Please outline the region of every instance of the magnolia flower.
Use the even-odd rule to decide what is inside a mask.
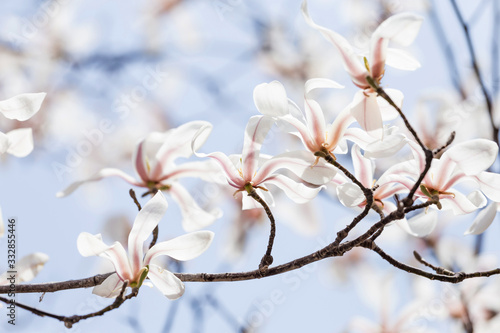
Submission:
[[[454,214],[467,214],[486,205],[486,200],[483,193],[489,198],[495,201],[500,201],[500,175],[486,171],[496,160],[498,152],[498,146],[492,141],[484,139],[475,139],[454,145],[443,154],[440,159],[433,159],[431,168],[424,178],[416,194],[419,197],[428,199],[437,196],[439,200],[437,207],[444,209],[451,209]],[[409,142],[419,169],[414,169],[414,177],[425,168],[425,155],[415,142]],[[470,181],[478,185],[479,190],[472,192],[467,196],[452,187],[462,181]]]
[[[73,183],[61,192],[57,193],[58,198],[69,195],[81,185],[87,182],[99,180],[106,177],[117,176],[135,186],[148,188],[151,193],[157,190],[167,191],[180,206],[183,217],[182,223],[184,230],[189,231],[197,230],[211,224],[223,214],[218,208],[208,212],[202,209],[184,187],[178,182],[178,178],[189,177],[198,177],[208,181],[213,181],[213,177],[218,171],[211,162],[189,162],[179,165],[173,163],[178,157],[187,158],[192,155],[191,140],[201,127],[211,131],[211,125],[204,121],[193,121],[162,133],[154,132],[138,143],[132,159],[136,173],[140,176],[138,180],[118,169],[106,168],[101,170],[91,177],[85,180]],[[209,131],[207,135],[197,141],[197,148],[205,142]]]
[[[397,14],[387,19],[373,32],[368,53],[368,57],[364,57],[364,63],[346,39],[337,33],[316,24],[309,15],[306,0],[302,5],[302,11],[306,21],[310,26],[316,29],[339,50],[345,68],[355,85],[362,89],[355,95],[351,110],[352,114],[364,130],[376,137],[381,137],[383,134],[381,130],[383,120],[392,120],[398,115],[392,109],[388,108],[388,104],[383,102],[381,98],[377,97],[368,76],[378,85],[385,72],[385,64],[402,70],[414,70],[421,65],[414,58],[400,50],[388,48],[389,42],[394,42],[403,46],[407,46],[413,42],[420,28],[423,18],[414,14],[406,13]],[[404,95],[399,90],[389,89],[384,89],[396,105],[400,106]]]
[[[144,253],[144,244],[167,210],[168,205],[162,193],[158,192],[143,208],[138,214],[128,237],[128,255],[121,243],[117,242],[110,246],[104,244],[100,234],[94,235],[84,232],[79,235],[77,242],[78,250],[82,256],[99,256],[110,260],[115,268],[115,272],[99,285],[94,288],[93,293],[103,297],[115,297],[119,295],[125,281],[131,288],[140,287],[146,278],[150,279],[153,284],[169,299],[176,299],[183,295],[184,285],[174,274],[155,264],[155,259],[161,256],[166,255],[181,261],[189,260],[197,257],[205,251],[211,243],[214,235],[211,231],[199,231],[183,235],[170,240],[158,243]]]
[[[375,205],[386,215],[395,210],[396,206],[391,202],[384,201],[386,199],[392,197],[394,194],[408,191],[407,187],[399,182],[399,179],[403,177],[397,173],[392,173],[390,169],[385,172],[378,181],[373,179],[374,169],[374,165],[372,161],[362,155],[359,146],[355,144],[351,151],[354,168],[354,176],[367,188],[374,188],[373,195],[373,205]],[[357,185],[347,181],[346,179],[340,180],[337,175],[334,183],[343,182],[336,187],[338,198],[343,205],[347,207],[356,207],[364,208],[366,205],[366,199],[361,189]]]
[[[21,121],[27,120],[33,116],[38,112],[47,93],[25,93],[0,102],[0,111],[6,118]],[[0,155],[6,152],[17,157],[23,157],[28,155],[33,149],[33,140],[31,128],[23,128],[13,130],[5,134],[5,133],[0,132]]]
[[[319,104],[309,96],[312,91],[319,88],[342,88],[342,86],[330,79],[309,79],[305,85],[305,101],[304,106],[305,116],[296,104],[287,97],[284,87],[280,82],[275,81],[258,85],[254,91],[254,100],[261,113],[291,125],[296,131],[290,133],[299,137],[307,149],[314,154],[325,149],[333,156],[347,152],[347,140],[355,142],[363,148],[370,157],[383,157],[391,155],[400,150],[405,143],[405,136],[397,132],[396,127],[384,128],[385,135],[383,140],[373,138],[364,131],[358,128],[348,128],[355,120],[351,115],[350,106],[344,109],[335,119],[332,124],[327,124],[322,110]]]
[[[275,173],[280,169],[287,169],[303,180],[316,185],[326,184],[337,172],[330,166],[322,164],[311,169],[311,165],[314,161],[314,157],[301,151],[285,153],[274,157],[259,154],[263,142],[274,121],[270,116],[252,116],[246,127],[242,154],[227,156],[221,152],[206,154],[196,153],[200,157],[209,157],[218,162],[230,185],[235,188],[236,192],[245,191],[249,193],[254,189],[269,205],[273,205],[273,199],[265,185],[274,185],[283,190],[286,195],[296,203],[305,203],[314,198],[320,190],[320,187],[309,187],[282,174]],[[243,210],[260,207],[252,198],[243,195]],[[203,135],[208,128],[202,128],[193,140],[193,146],[197,141],[197,137]]]

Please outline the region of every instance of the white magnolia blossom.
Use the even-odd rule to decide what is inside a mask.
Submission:
[[[364,58],[364,64],[361,56],[356,53],[350,43],[340,34],[316,24],[309,15],[306,0],[302,5],[302,13],[307,23],[318,31],[339,50],[345,69],[351,77],[353,83],[361,89],[355,96],[351,108],[351,113],[356,119],[362,128],[375,137],[382,137],[383,133],[382,128],[383,121],[397,118],[397,113],[376,94],[366,77],[370,76],[378,85],[385,72],[385,65],[404,70],[414,70],[421,66],[414,58],[401,50],[387,47],[390,41],[405,46],[410,45],[416,37],[423,21],[422,17],[409,13],[401,13],[390,17],[380,24],[371,37],[369,52]],[[384,89],[397,106],[401,106],[403,95],[399,90],[391,89]]]
[[[178,204],[184,217],[182,223],[184,230],[189,231],[199,230],[211,224],[218,218],[222,216],[222,212],[218,208],[207,212],[199,206],[183,185],[179,183],[179,178],[190,177],[197,177],[209,181],[214,181],[214,177],[219,171],[216,165],[211,161],[195,162],[188,162],[178,165],[174,163],[177,158],[189,158],[193,153],[191,146],[192,138],[202,127],[209,131],[203,139],[198,136],[197,149],[205,142],[211,129],[211,125],[204,121],[193,121],[162,133],[154,132],[139,142],[132,158],[133,165],[139,178],[137,179],[118,169],[112,168],[104,168],[89,178],[81,181],[74,182],[61,192],[57,193],[58,198],[69,195],[84,183],[99,180],[106,177],[117,176],[123,179],[132,185],[147,188],[151,191],[167,191]]]
[[[494,163],[498,154],[498,145],[492,141],[484,139],[475,139],[452,146],[438,159],[433,159],[430,170],[428,171],[415,195],[421,199],[428,200],[436,195],[439,200],[438,205],[431,205],[431,209],[435,207],[444,210],[450,210],[456,215],[470,213],[485,206],[487,202],[486,197],[496,202],[500,202],[500,174],[485,171]],[[425,167],[425,156],[420,147],[414,142],[409,142],[414,156],[413,160],[403,162],[392,167],[391,171],[405,174],[410,177],[399,181],[410,189]],[[423,236],[429,234],[436,225],[436,216],[425,217],[426,211],[409,220],[410,228],[417,230],[419,235]],[[471,228],[470,233],[478,232],[484,229],[491,223],[493,214],[488,209]],[[462,182],[474,185],[477,189],[465,195],[454,186]]]
[[[157,258],[165,255],[177,260],[185,261],[196,258],[208,248],[212,241],[214,234],[210,231],[198,231],[183,235],[170,240],[158,243],[144,253],[144,244],[167,210],[168,205],[162,193],[158,192],[142,209],[138,214],[128,237],[128,255],[121,243],[117,242],[110,246],[104,244],[100,234],[94,235],[84,232],[79,235],[77,242],[78,250],[82,256],[99,256],[110,260],[114,266],[115,272],[99,285],[94,288],[93,293],[103,297],[115,297],[119,295],[125,281],[129,287],[140,287],[147,277],[168,299],[178,299],[184,292],[184,284],[172,273],[155,263]]]
[[[218,162],[230,186],[235,188],[236,192],[243,191],[250,193],[251,189],[256,190],[259,196],[269,205],[273,205],[273,197],[265,186],[269,184],[277,186],[291,199],[297,203],[306,203],[315,197],[321,189],[320,185],[327,183],[336,173],[335,169],[325,164],[318,165],[311,167],[314,162],[314,157],[302,151],[284,153],[273,157],[260,154],[262,144],[267,134],[274,123],[274,118],[266,116],[254,116],[249,119],[245,132],[242,155],[233,155],[227,156],[221,152],[215,152],[208,154],[196,153],[200,157],[209,157]],[[277,173],[278,169],[285,169],[292,172],[301,179],[317,186],[310,187],[283,174]],[[259,204],[249,196],[243,195],[243,209],[260,208]],[[198,134],[199,136],[206,134],[203,127]],[[194,138],[193,145],[197,142],[197,137]]]

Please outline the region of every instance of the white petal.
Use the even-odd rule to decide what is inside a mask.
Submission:
[[[16,129],[11,131],[6,134],[8,138],[9,144],[7,152],[8,153],[17,157],[24,157],[28,155],[32,151],[34,146],[33,142],[32,129],[30,128],[22,128]]]
[[[339,34],[316,24],[309,15],[307,5],[307,1],[304,0],[302,4],[302,13],[307,24],[316,29],[323,35],[323,37],[335,45],[341,54],[344,66],[355,84],[359,86],[367,85],[365,77],[369,74],[362,64],[359,58],[347,40]]]
[[[308,202],[316,197],[322,187],[318,187],[312,188],[305,185],[301,183],[296,182],[288,177],[281,175],[275,175],[268,178],[263,182],[266,184],[270,184],[274,185],[278,187],[292,200],[297,203],[304,203]]]
[[[0,132],[0,155],[6,152],[7,152],[9,145],[9,140],[6,134]]]
[[[285,89],[282,84],[278,81],[273,81],[270,83],[263,83],[255,87],[253,94],[254,103],[261,114],[275,117],[284,115],[288,113],[288,100]]]
[[[312,78],[314,79],[309,79],[305,84],[305,93],[306,97],[312,90],[322,88],[333,88],[340,89],[344,88],[344,86],[332,80],[324,78]]]
[[[334,177],[337,172],[335,168],[321,161],[317,165],[313,167],[316,158],[309,152],[305,151],[295,151],[278,155],[265,162],[259,169],[254,178],[254,184],[258,185],[276,171],[280,169],[285,169],[289,170],[302,179],[307,182],[318,185],[326,184],[328,182]]]
[[[389,157],[394,155],[405,146],[407,141],[406,137],[402,133],[391,135],[384,135],[383,140],[378,140],[369,144],[369,145],[364,148],[364,156],[368,158],[378,158]]]
[[[21,94],[0,102],[0,111],[6,118],[15,120],[24,121],[30,118],[38,112],[45,97],[47,93],[24,93],[26,94]]]
[[[129,261],[126,251],[119,242],[115,242],[111,247],[102,242],[102,238],[100,234],[92,235],[86,232],[81,232],[77,240],[77,248],[81,255],[86,257],[91,256],[101,256],[111,261],[118,275],[124,280],[133,278]]]
[[[455,198],[441,198],[440,201],[443,210],[452,210],[455,215],[468,214],[476,210],[485,206],[487,202],[486,198],[479,191],[475,191],[471,193],[467,196],[461,193],[456,191],[450,190],[455,194]]]
[[[369,159],[364,157],[361,153],[359,146],[355,144],[352,148],[351,154],[353,163],[355,177],[360,181],[363,186],[371,188],[372,187],[374,168],[374,163]]]
[[[430,234],[435,228],[437,224],[438,220],[438,212],[434,210],[430,210],[427,212],[423,212],[413,217],[408,220],[408,226],[410,231],[412,235],[419,237],[424,237]]]
[[[487,197],[496,202],[500,202],[500,174],[484,171],[478,175],[473,177],[479,184],[481,190]]]
[[[496,143],[490,140],[482,139],[476,139],[474,140],[466,141],[453,146],[443,154],[452,160],[456,162],[466,175],[476,175],[487,169],[493,164],[497,157],[498,151],[498,147]]]
[[[150,264],[148,276],[151,281],[160,291],[163,295],[172,300],[177,299],[183,295],[185,288],[184,284],[172,273],[156,265]]]
[[[494,202],[490,204],[484,209],[479,212],[470,228],[463,235],[473,234],[471,235],[477,235],[483,233],[491,224],[495,218],[497,213],[497,203]]]
[[[355,184],[350,183],[347,183],[337,186],[336,191],[337,189],[337,195],[340,201],[344,206],[349,207],[355,207],[363,203],[366,199],[361,189]]]
[[[140,182],[139,182],[124,172],[118,169],[110,168],[106,168],[101,170],[89,178],[84,180],[75,182],[71,184],[65,189],[61,191],[56,194],[57,197],[65,197],[73,192],[79,187],[85,183],[90,182],[101,180],[101,179],[106,177],[117,176],[123,179],[127,182],[133,185],[138,186],[145,186]]]
[[[94,287],[92,293],[99,296],[109,298],[113,298],[117,297],[120,293],[124,282],[120,279],[116,273],[113,273],[104,280],[101,284]]]
[[[156,257],[164,255],[169,256],[177,260],[184,261],[193,259],[197,257],[207,250],[213,239],[214,233],[210,231],[197,231],[180,236],[167,241],[161,242],[154,245],[146,254],[144,261],[146,265],[152,262]]]
[[[400,13],[390,17],[380,24],[374,32],[372,37],[373,39],[384,38],[403,46],[408,46],[414,41],[419,31],[423,21],[423,17],[410,13]]]
[[[422,66],[413,56],[406,52],[402,50],[398,49],[388,48],[387,51],[386,64],[396,69],[412,71],[417,69]]]
[[[352,116],[356,119],[359,124],[360,124],[361,128],[368,132],[373,137],[382,139],[383,133],[383,125],[376,94],[371,93],[367,96],[365,96],[363,91],[358,91],[355,96],[352,104],[351,111]]]
[[[194,199],[184,187],[177,183],[173,183],[168,192],[178,204],[181,210],[182,216],[182,226],[185,231],[189,232],[202,229],[212,224],[214,221],[222,216],[222,212],[220,209],[216,208],[210,211],[206,211],[199,206]]]
[[[269,131],[275,122],[273,118],[266,116],[254,116],[249,119],[245,132],[242,155],[242,170],[245,181],[251,181],[256,171],[261,147]]]
[[[396,119],[399,115],[396,109],[391,105],[382,97],[378,96],[377,101],[382,118],[383,121],[388,121]],[[396,106],[400,108],[402,107],[404,96],[400,90],[388,88],[384,88],[385,91],[389,96]]]
[[[168,207],[168,203],[162,193],[159,190],[144,206],[138,214],[135,220],[131,231],[128,238],[128,248],[130,260],[132,261],[132,271],[136,272],[142,268],[143,250],[144,243],[158,224],[166,212]]]

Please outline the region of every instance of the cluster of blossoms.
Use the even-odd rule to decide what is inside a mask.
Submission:
[[[438,158],[434,158],[428,172],[423,148],[396,128],[383,123],[397,117],[403,98],[401,91],[383,88],[385,96],[381,96],[379,86],[387,65],[404,70],[416,70],[419,66],[419,62],[403,51],[388,47],[390,42],[406,46],[415,39],[423,20],[417,15],[405,13],[394,15],[385,21],[373,32],[366,58],[356,54],[346,39],[335,32],[313,23],[304,1],[302,8],[306,22],[321,33],[340,53],[343,64],[353,83],[361,89],[331,123],[327,121],[320,105],[312,96],[313,89],[344,88],[331,79],[319,78],[305,82],[304,111],[288,98],[284,86],[278,81],[260,84],[254,89],[254,103],[261,115],[252,116],[246,125],[242,154],[228,156],[221,152],[203,153],[199,151],[211,132],[213,125],[204,121],[193,121],[162,133],[153,133],[138,143],[132,161],[138,177],[133,177],[117,169],[105,168],[88,179],[71,184],[57,196],[66,196],[86,182],[99,180],[105,177],[116,176],[135,186],[146,188],[146,193],[154,195],[137,216],[128,240],[128,255],[120,242],[107,247],[99,236],[82,233],[78,239],[78,249],[83,256],[97,255],[109,259],[117,271],[93,291],[104,297],[117,297],[124,283],[131,287],[140,287],[147,277],[166,296],[173,299],[183,294],[184,286],[178,278],[154,262],[159,255],[166,255],[178,260],[187,260],[198,257],[210,244],[214,235],[208,231],[197,231],[212,224],[222,213],[217,209],[207,211],[200,207],[179,181],[183,177],[197,177],[209,182],[228,183],[236,192],[247,192],[242,197],[242,209],[260,208],[262,204],[256,197],[272,208],[274,187],[278,188],[296,203],[307,203],[326,187],[333,187],[343,206],[364,209],[369,204],[366,191],[372,192],[371,208],[381,216],[386,216],[397,208],[390,200],[394,195],[409,193],[422,174],[423,179],[413,195],[419,200],[431,203],[421,215],[398,224],[413,235],[424,236],[431,233],[436,224],[426,218],[428,209],[449,210],[456,214],[467,214],[486,206],[488,198],[494,202],[493,207],[500,201],[500,175],[487,171],[497,158],[498,147],[493,141],[478,139],[453,145]],[[161,191],[168,193],[179,206],[183,215],[183,227],[189,234],[157,244],[144,253],[143,245],[168,207]],[[305,150],[290,151],[274,156],[259,153],[267,134],[276,123],[282,124],[301,140]],[[404,147],[410,147],[412,158],[391,166],[376,181],[374,177],[375,158],[393,156]],[[478,216],[468,233],[483,232],[494,218],[497,209],[489,209]],[[336,155],[348,153],[348,141],[352,143],[351,153],[354,171],[350,173],[336,161]],[[463,195],[464,188],[454,186],[465,181],[476,186],[476,190]],[[204,160],[176,164],[178,158],[189,158],[193,155]]]

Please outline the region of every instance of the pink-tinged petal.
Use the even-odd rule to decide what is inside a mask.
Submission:
[[[26,94],[21,94],[0,102],[0,111],[6,118],[15,120],[24,121],[30,118],[38,112],[45,97],[47,93],[24,93]]]
[[[491,224],[495,218],[497,213],[497,203],[494,202],[490,204],[477,215],[473,223],[469,228],[463,235],[467,235],[471,234],[474,235],[478,235],[484,232]]]
[[[191,121],[171,130],[167,131],[168,138],[157,151],[154,157],[155,161],[151,171],[151,177],[155,178],[160,176],[164,168],[176,159],[181,157],[186,158],[190,157],[193,153],[193,151],[197,151],[206,141],[212,130],[212,126],[209,122],[203,121]],[[196,141],[192,140],[196,135]],[[204,130],[200,132],[201,128]]]
[[[263,83],[256,86],[253,93],[253,97],[255,105],[261,114],[274,117],[286,115],[288,112],[288,100],[285,89],[282,84],[278,81],[273,81],[270,83]]]
[[[386,217],[388,215],[397,209],[396,205],[392,202],[388,201],[384,201],[384,208],[383,206],[382,211]],[[397,225],[400,221],[406,221],[406,218],[402,218],[404,219],[398,220],[396,221]]]
[[[242,165],[243,177],[246,182],[251,181],[257,169],[260,151],[263,142],[269,131],[275,122],[273,118],[266,116],[254,116],[249,119],[245,132],[242,155]]]
[[[487,169],[493,164],[497,157],[498,151],[498,147],[496,143],[490,140],[482,139],[476,139],[464,142],[463,142],[453,146],[443,154],[457,163],[459,168],[467,175],[476,175]]]
[[[385,62],[386,62],[387,48],[389,41],[395,42],[406,47],[413,42],[417,35],[423,20],[423,17],[408,13],[402,13],[392,16],[380,24],[378,28],[373,33],[370,44],[370,63],[372,67],[371,70],[373,77],[377,78],[381,75],[383,75]]]
[[[137,174],[141,180],[145,183],[151,180],[149,175],[150,171],[148,165],[149,161],[147,160],[147,156],[145,150],[145,140],[142,140],[137,146],[133,154],[132,159],[133,164],[135,168]]]
[[[330,151],[334,150],[339,144],[345,133],[347,129],[355,120],[351,114],[350,106],[341,111],[341,112],[335,119],[331,125],[328,132],[327,137],[327,149]]]
[[[310,134],[316,144],[316,146],[320,146],[326,141],[326,137],[325,121],[323,112],[319,104],[315,101],[311,99],[305,98],[305,106],[306,121],[308,128]]]
[[[432,174],[434,188],[444,191],[448,188],[445,186],[452,176],[456,169],[457,163],[450,159],[448,155],[443,154],[440,159],[434,162],[434,168]]]
[[[9,140],[6,134],[0,132],[0,155],[6,152],[8,152],[7,151],[9,147]]]
[[[8,138],[8,146],[7,153],[8,153],[17,157],[24,157],[28,155],[32,151],[34,146],[33,142],[32,129],[30,128],[22,128],[16,129],[11,131],[6,134]]]
[[[337,172],[335,168],[321,161],[317,165],[313,166],[316,159],[311,153],[304,151],[295,151],[278,155],[263,163],[257,172],[253,180],[254,185],[258,185],[263,182],[276,171],[280,169],[285,169],[289,170],[302,179],[307,182],[318,185],[326,184],[328,182],[334,177]]]
[[[307,24],[308,24],[313,28],[317,30],[322,34],[324,38],[331,42],[339,51],[342,57],[343,63],[346,70],[351,77],[353,82],[358,86],[363,87],[368,86],[365,79],[368,74],[367,70],[363,65],[358,56],[354,51],[348,41],[342,36],[335,32],[318,25],[313,21],[308,12],[307,1],[303,1],[301,8],[302,8],[302,13]]]
[[[210,182],[214,182],[222,184],[226,184],[226,180],[220,169],[219,165],[213,160],[205,160],[207,161],[195,162],[189,162],[185,163],[175,166],[170,167],[167,173],[157,180],[160,182],[168,181],[169,182],[182,178],[192,177],[193,178],[198,178]]]
[[[127,254],[124,248],[119,242],[115,242],[111,247],[102,242],[102,238],[100,234],[92,235],[86,232],[81,232],[77,240],[77,248],[81,255],[85,257],[92,256],[101,256],[111,261],[115,268],[117,274],[124,280],[130,279],[134,276],[131,271]]]
[[[500,202],[500,174],[485,171],[476,176],[471,177],[476,180],[480,187],[480,189],[487,197],[496,202]]]
[[[308,128],[305,124],[295,117],[291,115],[286,115],[278,119],[288,123],[295,128],[299,132],[295,133],[290,133],[299,137],[307,149],[312,152],[315,152],[321,149],[321,147],[318,147],[315,142],[310,133]]]
[[[382,139],[383,135],[383,124],[380,112],[376,94],[374,93],[368,93],[367,97],[363,91],[358,91],[355,96],[352,104],[351,110],[351,114],[357,121],[363,130],[369,133],[372,137]]]
[[[92,293],[99,296],[107,298],[113,298],[117,297],[120,293],[123,285],[123,282],[116,273],[114,273],[107,277],[101,284],[94,287]]]
[[[162,193],[159,190],[144,206],[138,214],[135,220],[131,231],[128,238],[128,247],[133,273],[138,272],[144,265],[142,264],[144,243],[158,224],[166,212],[168,207],[168,203]]]
[[[40,271],[44,266],[47,261],[49,260],[49,256],[43,253],[38,252],[22,257],[16,264],[15,269],[17,272],[16,283],[20,283],[29,281],[33,280]],[[4,281],[3,274],[0,277],[0,285]]]
[[[395,177],[385,177],[382,181],[382,177],[377,183],[378,187],[375,191],[374,195],[376,199],[382,200],[391,197],[395,194],[400,193],[409,192],[408,186],[404,184],[407,179],[400,177],[395,176]],[[389,182],[389,178],[392,178],[393,183]],[[381,185],[381,181],[387,182]],[[411,182],[406,183],[411,185]]]
[[[473,192],[467,196],[457,191],[453,191],[456,197],[446,197],[440,198],[440,202],[442,205],[442,210],[451,210],[456,215],[468,214],[476,210],[485,206],[487,202],[486,198],[478,191]]]
[[[184,187],[178,183],[174,183],[168,192],[178,204],[181,210],[182,218],[182,226],[185,231],[189,232],[201,229],[211,225],[214,221],[222,216],[222,211],[216,207],[210,211],[206,211],[199,206],[194,199]]]
[[[363,203],[366,199],[361,189],[356,184],[350,183],[344,183],[346,184],[339,185],[336,189],[339,200],[344,206],[349,207],[354,207],[358,206]]]
[[[164,242],[158,243],[151,248],[146,254],[144,261],[146,265],[149,265],[153,260],[159,256],[169,256],[177,260],[184,261],[191,260],[197,257],[207,250],[213,239],[214,233],[210,231],[197,231],[180,236]]]
[[[102,179],[106,177],[117,176],[121,178],[130,184],[136,186],[145,187],[145,184],[136,180],[124,172],[118,169],[111,168],[107,168],[101,170],[89,178],[84,180],[75,182],[70,185],[62,191],[56,194],[57,197],[64,197],[70,194],[83,184],[89,182],[97,181]]]
[[[183,295],[185,288],[184,284],[172,273],[156,265],[151,264],[149,268],[148,278],[149,278],[156,288],[158,288],[163,295],[172,300],[177,299]]]
[[[420,63],[411,55],[404,51],[399,49],[387,48],[386,59],[386,65],[397,69],[404,70],[412,71],[417,69],[421,67]]]
[[[213,152],[215,153],[206,154],[200,153],[196,153],[196,156],[203,158],[208,157],[212,159],[218,163],[221,169],[225,176],[228,183],[233,187],[237,189],[243,189],[245,182],[240,176],[234,164],[224,153],[220,152]]]
[[[265,184],[271,184],[276,186],[282,190],[290,199],[297,203],[304,203],[308,202],[316,197],[322,187],[311,188],[301,183],[296,182],[288,177],[281,175],[273,175],[265,180]]]
[[[373,162],[369,159],[362,156],[359,146],[355,144],[353,147],[351,152],[354,170],[354,174],[357,179],[366,187],[370,188],[372,187],[373,179],[374,167]]]
[[[396,109],[392,106],[382,97],[378,96],[377,101],[379,108],[380,113],[383,121],[388,121],[396,119],[399,115]],[[401,109],[404,97],[404,95],[400,90],[388,88],[384,88],[386,92],[396,105]]]
[[[409,233],[417,237],[425,237],[429,235],[433,231],[437,225],[438,219],[438,215],[437,211],[433,210],[429,210],[428,212],[423,212],[409,219],[407,222]]]
[[[425,168],[425,155],[422,149],[416,142],[412,140],[408,140],[408,144],[410,147],[414,158],[418,167],[418,172],[422,172]]]

